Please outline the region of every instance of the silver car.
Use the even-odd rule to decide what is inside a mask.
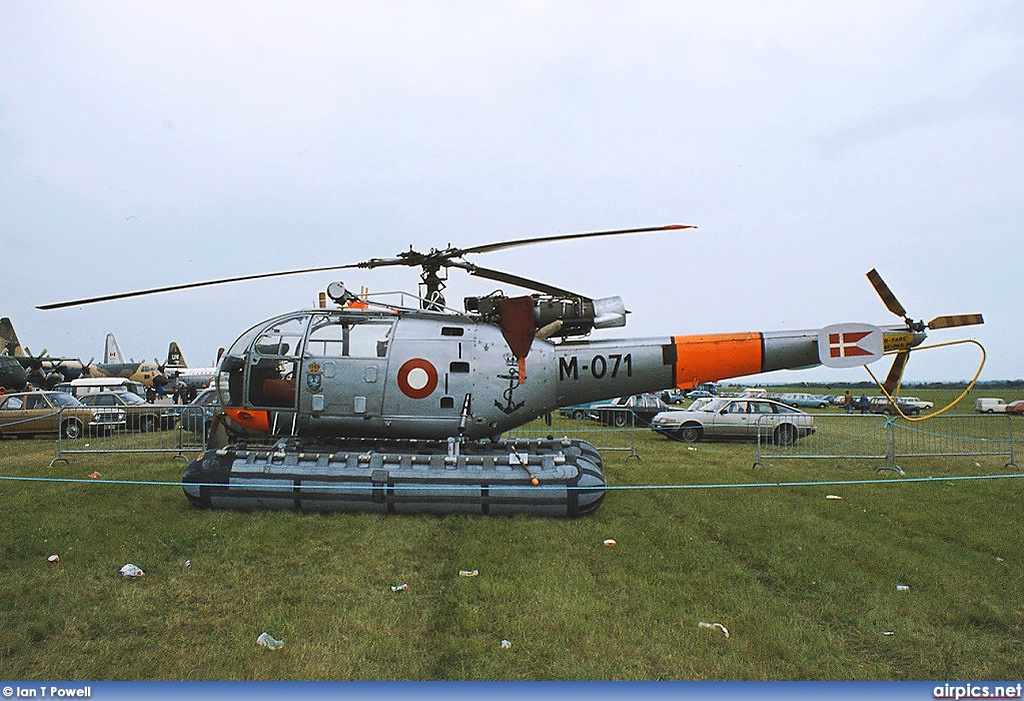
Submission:
[[[216,389],[211,387],[201,391],[192,402],[182,407],[180,411],[180,425],[183,429],[197,433],[207,433],[214,414],[220,411],[219,397]]]
[[[756,438],[759,434],[781,445],[791,445],[798,439],[814,433],[813,416],[780,402],[767,399],[742,397],[733,399],[727,398],[717,398],[686,410],[673,410],[660,413],[651,421],[651,429],[687,442],[694,442],[705,438],[724,439]]]

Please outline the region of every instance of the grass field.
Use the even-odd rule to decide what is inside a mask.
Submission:
[[[590,680],[719,679],[1019,679],[1024,631],[1024,546],[1018,533],[1023,513],[1021,479],[958,479],[1005,472],[1003,459],[923,458],[902,462],[908,479],[892,478],[855,461],[776,461],[768,471],[752,469],[753,444],[703,444],[696,451],[640,430],[636,437],[639,461],[617,451],[604,456],[610,492],[596,514],[579,520],[208,511],[192,508],[176,486],[107,484],[87,480],[94,470],[111,480],[177,482],[185,463],[161,456],[79,455],[48,468],[55,446],[47,439],[0,441],[0,475],[69,478],[82,482],[1,481],[0,679]],[[706,484],[763,485],[771,482],[878,480],[870,484],[669,489],[620,487]],[[255,643],[264,630],[286,644],[274,652]],[[126,580],[117,573],[126,562],[140,566],[146,576]],[[479,577],[459,577],[459,570],[479,570]],[[720,623],[729,630],[701,627],[698,623]]]

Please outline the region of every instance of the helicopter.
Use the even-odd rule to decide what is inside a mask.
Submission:
[[[785,369],[862,366],[895,353],[887,384],[897,385],[911,351],[923,342],[927,330],[984,323],[980,314],[940,316],[927,323],[912,320],[874,269],[868,277],[890,311],[905,318],[902,324],[883,327],[858,323],[833,324],[822,329],[590,340],[591,331],[625,326],[627,310],[621,297],[591,298],[559,287],[470,263],[465,256],[545,242],[695,228],[675,225],[535,237],[469,247],[406,252],[356,263],[198,282],[43,305],[39,309],[53,309],[205,286],[295,274],[396,266],[420,267],[420,306],[413,308],[376,302],[335,281],[322,293],[320,307],[288,312],[260,322],[241,334],[221,358],[216,382],[224,417],[202,454],[186,467],[182,486],[190,502],[205,507],[247,508],[264,507],[302,510],[509,514],[578,517],[594,512],[607,492],[600,452],[587,441],[566,438],[504,439],[501,434],[569,405]],[[449,268],[532,291],[529,295],[507,296],[501,291],[465,299],[462,312],[447,308],[443,292]],[[252,444],[254,435],[276,439],[272,447]]]

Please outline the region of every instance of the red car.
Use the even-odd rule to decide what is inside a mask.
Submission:
[[[1005,412],[1009,414],[1024,414],[1024,400],[1017,400],[1007,404],[1005,408]]]

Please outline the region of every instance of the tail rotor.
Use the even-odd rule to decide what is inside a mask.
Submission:
[[[885,345],[886,352],[895,352],[894,360],[886,379],[882,386],[888,394],[893,395],[898,391],[911,350],[917,343],[912,342],[913,335],[922,334],[929,330],[934,330],[984,324],[983,316],[979,313],[946,315],[937,316],[926,323],[922,320],[915,320],[911,317],[879,274],[875,268],[867,272],[868,279],[889,311],[903,319],[907,330],[906,334],[893,334],[887,337]]]

